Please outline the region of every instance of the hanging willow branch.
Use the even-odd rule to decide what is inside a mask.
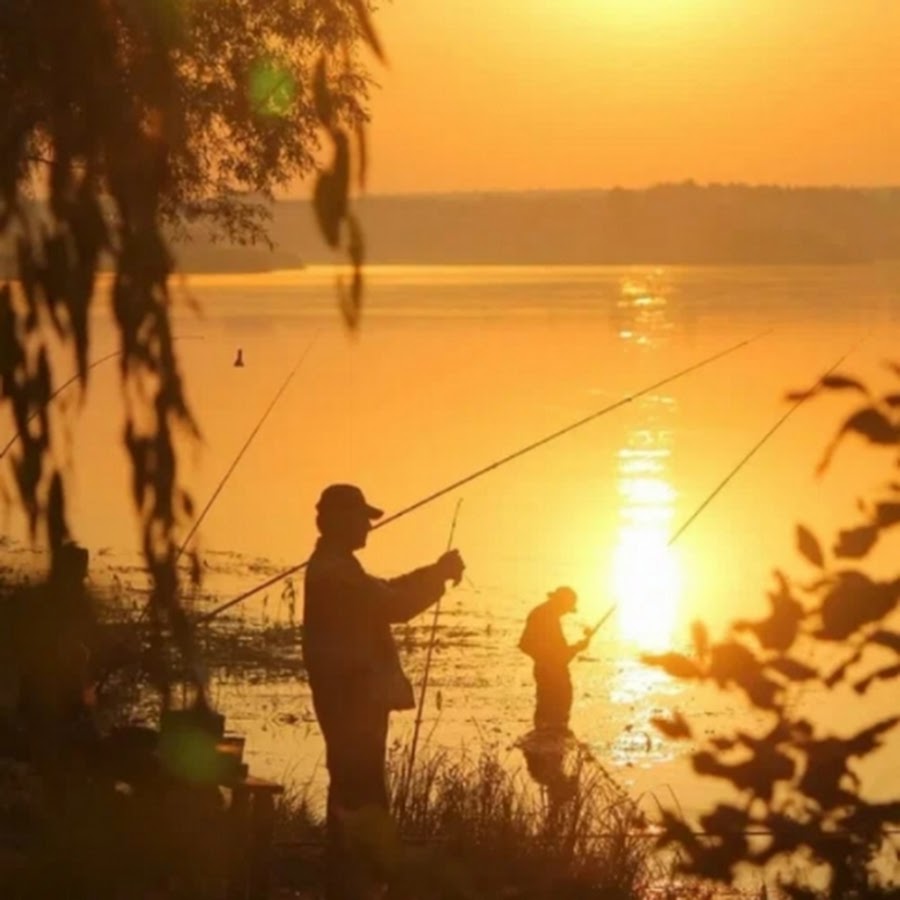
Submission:
[[[253,228],[234,198],[248,189],[267,197],[273,185],[311,169],[317,143],[311,71],[316,60],[338,53],[345,64],[326,87],[334,112],[328,133],[333,136],[361,130],[365,83],[348,47],[361,40],[380,50],[362,0],[199,0],[186,4],[131,0],[86,0],[79,4],[36,0],[6,0],[0,7],[0,96],[5,106],[0,123],[0,229],[5,280],[0,287],[0,402],[9,406],[19,438],[9,455],[17,499],[25,512],[32,538],[48,543],[52,566],[71,531],[66,509],[65,475],[69,459],[66,413],[49,402],[61,373],[75,364],[82,393],[87,389],[91,303],[98,293],[97,273],[104,254],[113,261],[112,308],[121,343],[120,370],[125,403],[124,441],[132,466],[132,492],[141,531],[143,552],[152,583],[150,607],[155,636],[152,674],[167,704],[171,679],[163,649],[170,638],[202,696],[203,686],[190,629],[178,598],[177,547],[195,512],[181,476],[178,449],[200,437],[173,344],[168,281],[174,265],[163,232],[164,222],[205,209],[229,226]]]

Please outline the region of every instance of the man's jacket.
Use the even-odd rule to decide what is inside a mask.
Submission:
[[[559,613],[554,611],[550,604],[542,603],[529,613],[518,648],[532,658],[540,668],[566,668],[574,656],[584,648],[584,643],[569,645],[563,633]]]
[[[446,585],[435,564],[392,579],[380,579],[367,574],[352,552],[330,547],[320,539],[310,559],[305,575],[305,600],[303,642],[304,658],[316,706],[340,707],[356,702],[370,702],[385,709],[407,709],[415,706],[411,687],[402,670],[390,627],[391,623],[406,622],[442,596]]]

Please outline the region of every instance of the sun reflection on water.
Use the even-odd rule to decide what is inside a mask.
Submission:
[[[638,418],[617,455],[618,492],[620,500],[620,521],[611,569],[611,589],[617,608],[619,638],[643,649],[661,650],[671,646],[675,629],[681,592],[681,573],[677,553],[669,544],[675,510],[676,492],[669,478],[673,439],[672,420],[676,411],[673,398],[662,395],[652,395],[640,400]],[[664,292],[650,281],[625,280],[618,305],[619,338],[645,352],[654,350],[670,336],[673,326],[668,314],[668,302]]]
[[[675,550],[668,544],[673,525],[675,492],[665,475],[671,449],[658,445],[649,450],[627,445],[619,451],[619,494],[621,501],[619,531],[613,557],[612,588],[617,607],[620,637],[645,649],[663,649],[671,645],[681,590],[681,574]]]

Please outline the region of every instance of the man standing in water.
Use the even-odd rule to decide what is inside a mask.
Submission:
[[[536,704],[534,716],[534,727],[541,730],[567,731],[573,696],[569,664],[576,655],[586,649],[594,632],[586,631],[584,639],[569,646],[564,636],[561,625],[561,616],[576,611],[577,595],[573,589],[563,586],[549,593],[546,601],[535,608],[529,613],[519,645],[520,649],[534,660],[534,676],[536,684]]]
[[[328,846],[326,896],[331,900],[353,900],[366,895],[384,876],[350,855],[347,825],[355,812],[370,808],[386,812],[389,806],[384,772],[389,711],[415,708],[412,687],[403,672],[390,629],[391,623],[408,621],[443,596],[448,579],[458,585],[465,567],[458,550],[447,551],[434,563],[393,579],[379,579],[366,573],[353,553],[365,546],[371,522],[383,516],[382,511],[368,504],[358,486],[337,483],[326,488],[318,501],[316,522],[320,535],[306,571],[303,649],[316,715],[325,739],[329,785],[327,805]]]

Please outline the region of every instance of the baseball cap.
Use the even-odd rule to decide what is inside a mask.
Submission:
[[[360,488],[354,485],[346,484],[331,484],[323,490],[316,507],[320,513],[329,512],[354,511],[363,509],[370,519],[377,519],[383,516],[383,510],[368,504]]]
[[[548,593],[548,598],[559,601],[565,600],[569,602],[573,602],[577,601],[577,594],[571,587],[565,586],[561,586]]]

